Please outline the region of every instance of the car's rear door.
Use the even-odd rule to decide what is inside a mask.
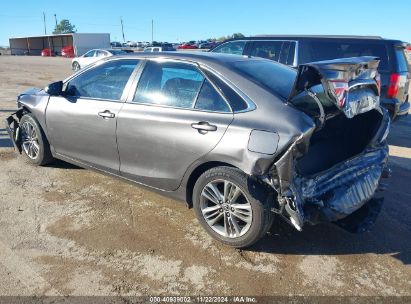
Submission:
[[[46,112],[46,122],[50,141],[57,154],[105,170],[118,173],[119,167],[119,158],[117,149],[116,132],[117,116],[124,102],[125,91],[130,87],[129,79],[138,64],[139,60],[135,59],[122,59],[105,62],[83,72],[66,83],[65,96],[51,96]]]
[[[201,72],[195,64],[176,61],[163,61],[148,60],[138,83],[136,91],[124,105],[118,116],[117,137],[121,163],[120,172],[125,177],[149,186],[171,191],[177,189],[187,168],[195,161],[213,149],[222,137],[233,117],[230,107]]]

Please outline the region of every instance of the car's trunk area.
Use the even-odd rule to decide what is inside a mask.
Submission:
[[[341,114],[328,120],[322,129],[313,134],[310,141],[310,145],[307,153],[297,160],[297,172],[305,177],[328,169],[334,165],[361,153],[365,148],[373,137],[380,126],[383,115],[376,110],[372,110],[349,119],[345,115]]]

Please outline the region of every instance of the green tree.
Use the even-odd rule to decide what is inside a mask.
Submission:
[[[59,34],[74,33],[77,31],[75,25],[71,24],[68,19],[62,19],[59,24],[57,24],[53,32],[53,34]]]
[[[242,38],[246,37],[241,33],[234,33],[234,34],[226,36],[223,36],[216,39],[217,41],[221,42],[228,39],[233,39]]]
[[[245,36],[241,33],[234,33],[231,37],[235,39],[240,38],[244,38]]]

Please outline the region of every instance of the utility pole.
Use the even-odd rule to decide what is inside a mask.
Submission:
[[[45,35],[47,35],[46,24],[45,12],[43,12],[43,16],[44,30]]]
[[[122,32],[123,42],[125,42],[124,28],[123,21],[122,17],[120,17]]]
[[[151,27],[151,42],[153,45],[154,38],[153,40],[154,34],[154,22],[152,18]]]
[[[54,14],[55,21],[56,29],[58,24],[56,14]]]

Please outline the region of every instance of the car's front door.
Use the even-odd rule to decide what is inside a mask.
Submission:
[[[87,70],[66,83],[64,96],[51,96],[46,112],[46,122],[50,141],[57,154],[109,171],[119,173],[119,159],[116,138],[116,123],[118,114],[123,104],[130,77],[135,70],[138,63],[137,59],[110,60]]]
[[[198,69],[197,65],[175,61],[159,62],[150,59],[146,64],[143,72],[139,80],[136,92],[124,105],[119,114],[117,130],[117,137],[121,162],[120,171],[121,175],[146,185],[170,191],[178,188],[186,170],[191,164],[214,148],[222,137],[233,118],[232,112],[227,102],[217,92],[213,86]]]

